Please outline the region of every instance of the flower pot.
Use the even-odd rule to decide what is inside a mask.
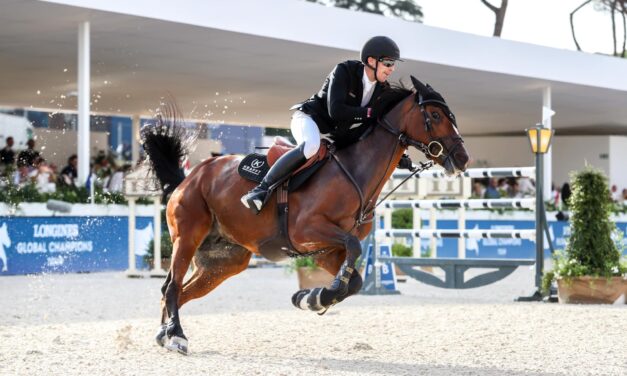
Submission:
[[[310,289],[318,287],[325,287],[329,288],[335,277],[331,274],[325,270],[321,268],[299,267],[297,270],[299,285],[299,289]]]
[[[558,288],[558,298],[560,303],[583,304],[613,304],[619,297],[625,293],[625,283],[622,277],[613,277],[609,279],[602,277],[583,276],[570,279],[567,281],[561,278],[557,280]]]

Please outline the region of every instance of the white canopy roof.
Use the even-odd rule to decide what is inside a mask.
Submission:
[[[0,106],[76,110],[77,44],[78,24],[84,21],[91,22],[92,112],[149,115],[164,96],[173,96],[187,116],[208,121],[286,127],[289,123],[289,107],[317,91],[326,75],[339,60],[358,58],[358,50],[366,39],[377,34],[386,34],[398,42],[405,62],[400,65],[395,76],[409,83],[410,73],[430,84],[444,95],[455,113],[463,135],[518,134],[541,120],[543,87],[551,86],[554,127],[561,133],[627,134],[627,60],[476,36],[368,14],[327,7],[296,0],[238,0],[222,1],[180,0],[175,2],[84,0],[2,0],[0,15],[0,73]]]

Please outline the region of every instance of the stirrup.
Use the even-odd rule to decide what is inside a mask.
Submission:
[[[249,192],[243,196],[242,196],[240,200],[245,207],[253,211],[256,215],[260,213],[264,206],[266,202],[269,195],[269,192],[260,189],[257,193],[255,190]],[[264,199],[262,200],[258,197],[253,197],[265,193]]]

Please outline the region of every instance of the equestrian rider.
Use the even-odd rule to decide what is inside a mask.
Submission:
[[[298,144],[295,148],[282,155],[270,169],[260,184],[241,198],[243,204],[257,215],[269,198],[268,190],[275,184],[283,180],[318,152],[321,142],[321,135],[328,137],[339,147],[355,142],[367,127],[359,125],[376,119],[378,114],[374,112],[371,105],[384,89],[389,87],[388,79],[394,71],[396,61],[401,61],[398,45],[391,39],[384,36],[376,36],[366,41],[361,51],[361,61],[349,60],[338,64],[326,78],[320,91],[307,100],[294,106],[295,111],[291,121],[291,131]]]

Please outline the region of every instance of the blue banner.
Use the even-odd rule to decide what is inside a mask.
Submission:
[[[437,239],[437,257],[447,257],[456,258],[458,254],[458,241],[466,241],[466,258],[520,258],[524,259],[535,258],[535,241],[511,238],[477,239],[449,239]],[[535,222],[528,220],[466,220],[466,229],[516,230],[535,229]],[[548,226],[553,245],[556,250],[563,250],[566,245],[567,239],[570,234],[570,227],[568,221],[549,221]],[[455,220],[437,220],[437,228],[442,230],[457,229],[459,223]],[[624,234],[623,243],[627,245],[627,222],[617,222],[617,228]],[[430,245],[430,239],[421,239],[421,250],[423,254],[428,254]],[[551,257],[548,240],[545,235],[544,242],[545,258]],[[428,220],[423,223],[423,228],[429,228]]]
[[[105,217],[0,217],[0,275],[13,275],[37,273],[56,273],[124,270],[128,269],[128,218],[124,216],[109,216]],[[147,244],[152,238],[152,217],[136,217],[136,261],[138,268],[146,268],[143,258]]]
[[[384,262],[378,261],[379,268],[380,284],[388,290],[394,291],[397,290],[396,285],[395,271],[391,262]],[[372,245],[369,244],[366,255],[366,263],[364,275],[364,281],[366,281],[369,275],[374,272],[374,261]],[[390,244],[382,244],[379,246],[379,256],[391,257],[392,256]]]

